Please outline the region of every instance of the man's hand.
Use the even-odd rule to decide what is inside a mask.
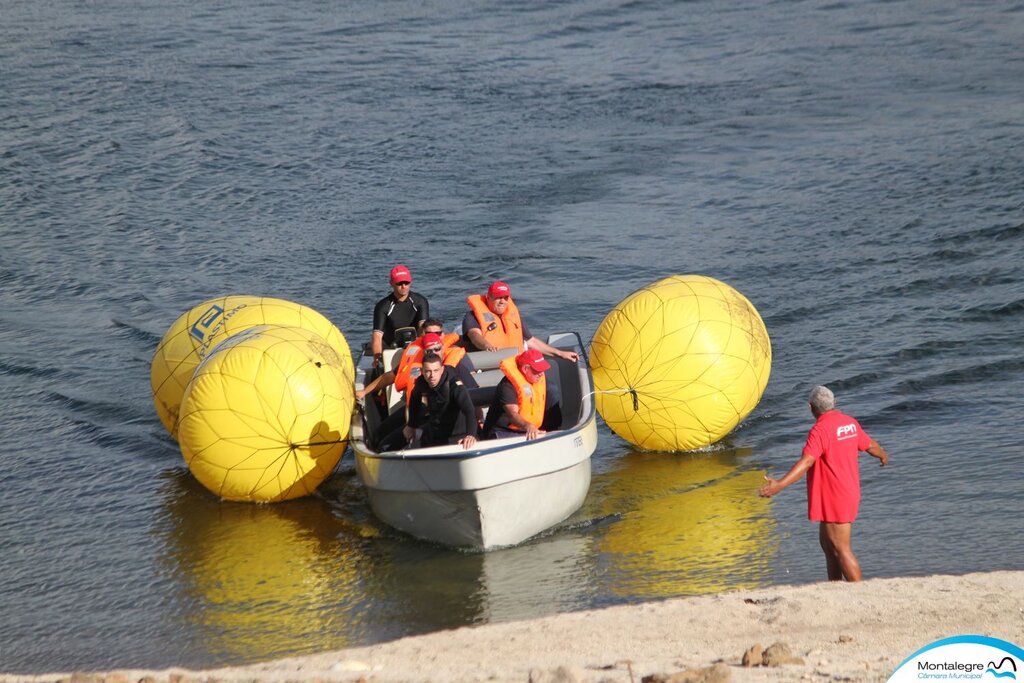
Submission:
[[[469,449],[473,447],[477,442],[476,437],[468,435],[459,441],[459,444],[463,446],[464,449]]]
[[[488,341],[482,332],[479,328],[474,328],[467,331],[467,336],[470,341],[477,349],[487,351],[495,351],[499,349]]]
[[[525,431],[527,441],[528,440],[532,440],[538,438],[538,436],[545,433],[545,432],[539,429],[532,423],[527,423]]]
[[[778,480],[771,478],[767,474],[763,477],[767,483],[757,491],[761,497],[771,497],[777,494],[803,477],[808,470],[815,465],[816,459],[812,456],[808,454],[804,454],[790,469],[782,479]]]
[[[561,351],[558,355],[562,358],[570,361],[577,364],[578,359],[578,355],[576,352],[568,351]]]
[[[781,491],[778,480],[771,478],[764,474],[764,478],[768,483],[761,487],[758,492],[761,497],[769,498]]]
[[[870,455],[880,460],[880,466],[883,467],[887,465],[889,460],[888,455],[884,448],[873,439],[872,438],[866,450],[866,452]]]

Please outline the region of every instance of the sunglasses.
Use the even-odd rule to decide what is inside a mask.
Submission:
[[[392,284],[396,286],[407,286],[411,284],[411,282],[409,281],[401,281],[397,282],[393,282]]]
[[[440,353],[443,349],[443,345],[434,345],[424,349],[428,352]]]

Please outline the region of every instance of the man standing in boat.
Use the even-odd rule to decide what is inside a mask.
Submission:
[[[390,281],[392,293],[378,301],[374,310],[374,315],[371,348],[374,355],[374,367],[378,367],[382,359],[383,348],[395,348],[402,345],[396,331],[408,329],[411,337],[417,336],[423,323],[429,316],[429,303],[425,297],[411,290],[412,275],[409,269],[403,265],[396,265],[390,272]]]
[[[547,383],[545,373],[551,366],[540,351],[530,348],[517,356],[504,359],[499,365],[505,376],[497,386],[482,431],[483,438],[502,438],[514,436],[525,436],[527,440],[535,439],[549,430],[559,428],[562,419],[560,401],[555,383],[551,388]]]
[[[458,443],[468,450],[477,443],[477,424],[474,407],[468,392],[455,375],[453,369],[443,364],[440,355],[428,351],[422,362],[422,373],[413,383],[407,406],[408,419],[402,430],[403,439],[414,447],[426,447]]]
[[[776,480],[764,475],[767,482],[758,492],[763,497],[771,497],[807,474],[808,518],[819,523],[819,541],[826,557],[828,578],[832,581],[861,581],[860,564],[852,549],[852,524],[859,509],[860,491],[858,455],[862,451],[880,460],[881,467],[888,463],[888,453],[863,430],[858,421],[836,410],[834,393],[825,386],[816,386],[809,396],[809,407],[816,420],[808,435],[802,456],[782,479]]]
[[[470,309],[464,318],[462,323],[463,337],[459,343],[470,351],[495,351],[502,348],[535,349],[545,354],[562,358],[575,363],[578,359],[577,353],[556,348],[533,336],[521,318],[517,306],[512,298],[509,285],[501,281],[495,281],[489,287],[486,295],[474,294],[466,298]]]

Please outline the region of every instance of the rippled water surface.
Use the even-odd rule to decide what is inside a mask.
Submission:
[[[796,459],[811,420],[804,401],[810,385],[826,382],[894,458],[889,469],[862,464],[864,495],[854,541],[868,577],[1024,567],[1023,485],[1016,425],[1024,411],[1024,215],[1024,6],[1018,3],[896,2],[564,2],[218,3],[8,2],[0,23],[0,524],[0,670],[24,672],[119,667],[208,666],[302,654],[457,626],[736,588],[821,580],[825,571],[800,486],[769,502],[753,495],[765,471],[780,474]],[[374,521],[349,455],[315,498],[262,507],[220,502],[195,483],[152,408],[148,372],[156,344],[176,316],[207,298],[232,292],[297,300],[324,313],[357,345],[369,337],[372,307],[396,261],[412,266],[416,287],[450,323],[462,315],[464,297],[496,277],[509,281],[533,331],[577,330],[588,340],[609,308],[634,289],[671,273],[704,273],[733,284],[759,308],[773,341],[773,373],[761,405],[733,434],[708,452],[672,455],[635,452],[602,425],[590,494],[581,512],[549,534],[511,550],[466,554],[411,541]]]

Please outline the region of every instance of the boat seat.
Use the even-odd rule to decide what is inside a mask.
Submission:
[[[496,392],[496,386],[483,386],[475,388],[468,388],[467,390],[475,407],[488,407],[493,399]]]
[[[519,350],[515,348],[505,348],[494,352],[482,351],[472,351],[467,353],[466,357],[471,366],[472,370],[477,371],[497,369],[500,363],[503,359],[517,354]]]
[[[480,372],[474,373],[472,377],[476,380],[478,387],[495,387],[504,377],[504,373],[500,370],[487,370]]]
[[[404,348],[384,349],[382,352],[382,366],[384,372],[397,370],[404,349]]]

